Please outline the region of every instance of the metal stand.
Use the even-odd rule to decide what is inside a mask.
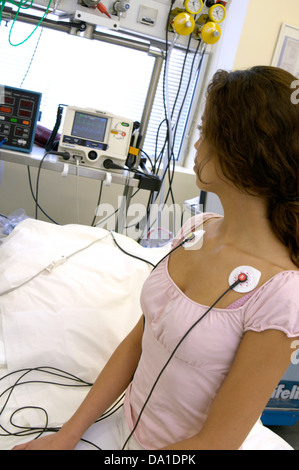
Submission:
[[[147,129],[155,98],[156,92],[159,82],[161,72],[164,60],[162,51],[155,49],[150,49],[148,54],[155,57],[155,61],[151,78],[146,99],[142,117],[140,126],[138,144],[138,148],[142,148],[144,142]],[[125,186],[123,194],[123,198],[126,202],[126,208],[121,207],[122,212],[120,213],[121,217],[118,218],[117,223],[116,231],[122,234],[125,226],[125,221],[122,214],[127,214],[128,207],[129,207],[133,189],[132,186]],[[139,154],[135,165],[138,166],[140,160],[140,156]]]

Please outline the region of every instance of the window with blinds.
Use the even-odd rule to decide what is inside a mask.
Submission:
[[[42,114],[40,124],[50,129],[54,127],[58,105],[62,104],[104,110],[137,121],[141,119],[155,59],[143,52],[117,45],[109,44],[96,40],[91,40],[44,28],[39,28],[24,42],[35,26],[17,22],[12,26],[2,21],[0,29],[1,58],[0,77],[0,84],[41,92],[42,96],[41,110]],[[191,52],[174,48],[170,54],[167,79],[168,99],[172,116],[173,136],[173,157],[179,162],[181,145],[187,122],[195,84],[197,79],[198,57]],[[165,93],[164,70],[162,72],[143,148],[146,153],[152,158],[163,149],[167,132],[165,120]]]

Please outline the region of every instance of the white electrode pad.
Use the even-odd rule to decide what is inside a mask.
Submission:
[[[238,276],[243,273],[247,276],[247,280],[244,282],[240,282],[233,290],[239,293],[247,293],[251,291],[256,288],[259,282],[261,276],[261,272],[254,268],[249,266],[240,266],[233,270],[229,277],[229,284],[230,286],[238,280]]]
[[[198,230],[189,234],[186,238],[184,243],[183,246],[186,249],[191,249],[191,248],[195,250],[200,249],[202,246],[203,240],[203,236],[205,233],[205,231],[203,230]]]

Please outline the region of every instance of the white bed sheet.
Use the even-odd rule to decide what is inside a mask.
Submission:
[[[18,289],[0,297],[0,376],[25,368],[48,366],[64,370],[92,383],[118,344],[137,322],[141,314],[139,299],[141,288],[152,267],[121,252],[116,246],[111,236],[106,230],[78,225],[59,226],[28,219],[18,225],[0,247],[0,293],[19,285],[39,272],[53,261],[69,255],[87,246],[96,239],[102,240],[70,258],[51,272],[43,273]],[[53,385],[29,384],[16,387],[10,402],[1,416],[0,422],[6,423],[9,412],[17,407],[30,406],[41,406],[47,410],[49,417],[49,426],[60,426],[73,412],[81,402],[87,392],[87,388],[67,388]],[[164,255],[168,248],[156,249],[146,249],[125,236],[114,234],[119,244],[126,250],[155,263]],[[42,412],[31,409],[18,414],[18,419],[32,426],[43,425],[45,419]],[[0,382],[0,393],[17,381],[18,375],[14,375]],[[12,442],[25,439],[0,437],[0,449],[8,449]],[[27,376],[22,380],[40,380],[40,373],[36,372]],[[0,399],[0,411],[7,396],[5,393]]]

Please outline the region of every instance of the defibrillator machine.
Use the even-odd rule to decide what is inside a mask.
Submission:
[[[128,156],[133,128],[133,121],[129,119],[111,114],[106,112],[93,109],[86,109],[70,106],[66,108],[64,122],[59,144],[58,152],[67,152],[69,156],[63,157],[59,156],[59,160],[68,160],[69,163],[78,163],[86,166],[100,169],[105,168],[104,163],[107,159],[112,160],[115,164],[124,165]]]

